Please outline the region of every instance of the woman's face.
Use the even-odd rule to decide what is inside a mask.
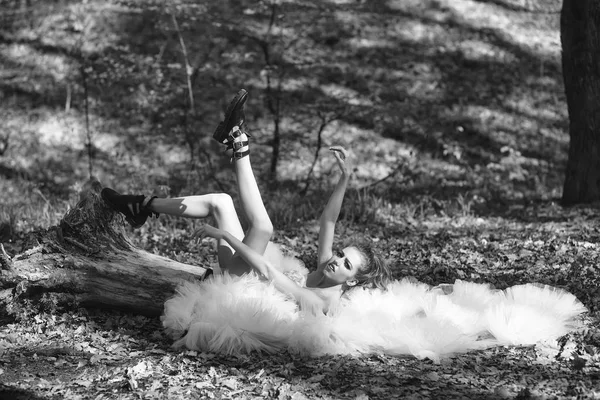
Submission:
[[[324,276],[333,283],[340,284],[347,283],[351,285],[356,275],[358,271],[364,267],[365,262],[363,254],[355,246],[350,246],[341,250],[335,251],[331,258],[324,267],[323,272]]]

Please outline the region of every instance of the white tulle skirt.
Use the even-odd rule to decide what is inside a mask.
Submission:
[[[345,294],[339,307],[325,315],[301,311],[294,300],[283,294],[254,274],[237,277],[224,273],[199,283],[184,282],[178,289],[176,295],[165,303],[163,325],[176,341],[174,346],[197,350],[234,354],[246,353],[254,351],[275,352],[283,349],[315,356],[329,354],[368,354],[411,355],[436,361],[451,354],[498,345],[530,345],[560,337],[576,327],[586,308],[570,293],[553,287],[533,284],[517,285],[501,291],[492,289],[487,285],[457,280],[454,284],[434,288],[409,279],[393,282],[387,290],[354,288]],[[270,256],[296,273],[307,273],[301,265],[283,257],[275,250]]]

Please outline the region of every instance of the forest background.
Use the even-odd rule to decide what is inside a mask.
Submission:
[[[298,1],[10,1],[0,1],[0,115],[0,242],[11,257],[35,245],[35,232],[56,225],[76,200],[89,176],[122,192],[175,196],[223,191],[237,196],[229,158],[211,136],[230,98],[242,87],[250,91],[246,121],[252,136],[252,162],[280,244],[311,266],[316,258],[317,218],[337,176],[334,158],[326,150],[332,144],[348,148],[355,171],[336,232],[340,238],[370,237],[385,254],[397,278],[412,276],[431,285],[461,279],[492,283],[496,288],[527,282],[550,284],[571,291],[590,309],[590,320],[597,322],[600,303],[597,205],[564,208],[559,205],[568,151],[568,119],[560,61],[559,1],[482,0]],[[233,357],[172,351],[157,319],[101,310],[55,308],[50,295],[42,304],[3,311],[0,335],[0,394],[21,398],[387,398],[408,396],[423,398],[598,397],[600,335],[594,325],[563,340],[559,347],[505,348],[462,355],[438,365],[419,360],[384,357],[329,357],[305,360],[290,354]],[[198,222],[163,216],[128,234],[138,247],[182,262],[210,267],[216,260],[210,244],[189,241]]]

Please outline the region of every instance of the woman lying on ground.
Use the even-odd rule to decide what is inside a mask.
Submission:
[[[213,135],[214,139],[233,150],[232,160],[237,179],[241,203],[249,224],[247,231],[243,231],[231,198],[228,194],[220,193],[172,198],[146,197],[142,195],[121,195],[109,188],[103,189],[102,196],[112,207],[123,213],[130,224],[135,227],[141,226],[149,215],[161,213],[191,218],[205,218],[211,216],[215,217],[217,228],[206,224],[195,233],[195,237],[208,236],[218,240],[218,256],[220,268],[230,274],[239,275],[254,271],[274,283],[277,289],[292,296],[302,305],[327,312],[332,304],[336,303],[344,291],[351,287],[364,285],[382,288],[391,276],[388,268],[370,247],[359,245],[346,247],[337,252],[333,251],[334,231],[350,176],[350,171],[346,163],[347,151],[340,146],[330,147],[341,170],[341,176],[321,216],[318,243],[318,267],[306,277],[306,287],[300,286],[282,272],[281,266],[275,265],[264,256],[273,234],[273,226],[263,203],[250,163],[249,135],[242,130],[245,118],[244,107],[249,93],[242,89],[234,98],[227,109],[224,121],[220,123]]]
[[[342,174],[320,218],[317,270],[309,273],[302,267],[300,284],[289,278],[299,274],[284,272],[290,264],[294,269],[300,264],[296,259],[283,257],[270,241],[274,229],[265,209],[250,165],[248,135],[242,129],[247,91],[241,90],[226,111],[225,119],[217,128],[214,138],[233,150],[233,159],[242,205],[249,222],[248,231],[243,231],[230,196],[221,193],[166,199],[119,194],[107,188],[102,191],[103,198],[135,227],[141,226],[150,215],[162,213],[193,218],[215,217],[217,228],[206,224],[193,235],[217,238],[219,264],[224,272],[201,282],[186,282],[178,287],[176,295],[166,302],[162,322],[177,347],[230,354],[243,354],[255,351],[275,352],[284,349],[313,355],[383,353],[390,355],[411,355],[434,360],[459,352],[501,345],[532,345],[541,341],[554,340],[577,327],[586,309],[572,294],[550,286],[527,284],[496,290],[489,285],[460,281],[444,286],[442,290],[412,280],[390,281],[390,270],[368,249],[351,245],[338,252],[333,251],[334,230],[350,175],[344,148],[331,147]],[[373,288],[368,290],[346,289],[358,286]]]

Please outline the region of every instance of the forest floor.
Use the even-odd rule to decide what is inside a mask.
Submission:
[[[383,356],[329,356],[311,358],[289,353],[234,356],[173,350],[157,319],[122,313],[83,309],[66,313],[29,313],[23,308],[15,316],[3,318],[0,330],[0,394],[12,399],[177,399],[181,398],[288,399],[392,399],[396,398],[493,399],[600,398],[600,331],[597,311],[586,316],[584,328],[555,342],[526,347],[503,347],[457,355],[436,364],[428,360]],[[399,231],[379,236],[394,250],[390,260],[397,268],[395,276],[414,276],[426,282],[451,282],[457,278],[493,283],[500,288],[519,282],[541,282],[570,290],[590,307],[598,311],[599,297],[598,256],[598,217],[587,208],[566,210],[551,204],[543,207],[519,209],[503,217],[464,215],[417,219]],[[298,252],[311,253],[315,230],[308,227],[278,235],[279,241]],[[172,244],[186,239],[184,234],[179,238],[163,242],[165,255],[174,250]],[[210,246],[202,246],[193,257],[210,258]],[[344,226],[341,235],[363,234]],[[354,229],[370,229],[366,225]]]
[[[349,146],[356,163],[356,179],[349,190],[337,235],[349,239],[370,236],[385,253],[396,278],[411,276],[432,285],[459,279],[490,283],[500,289],[529,281],[556,286],[575,294],[590,310],[583,328],[556,342],[527,347],[502,347],[453,356],[436,364],[428,360],[382,356],[308,358],[295,354],[233,356],[173,350],[157,318],[92,309],[57,310],[49,303],[42,309],[25,304],[19,309],[0,311],[0,398],[13,399],[396,399],[504,399],[600,399],[600,215],[597,205],[563,208],[558,204],[568,148],[568,120],[560,72],[560,46],[557,10],[523,10],[522,4],[546,4],[533,1],[420,0],[392,1],[334,2],[336,20],[312,18],[311,9],[301,7],[291,20],[314,29],[315,44],[304,51],[337,69],[323,71],[321,92],[334,99],[349,91],[354,105],[363,107],[324,131],[325,142]],[[55,225],[77,197],[77,190],[87,175],[87,161],[81,125],[82,115],[52,107],[26,108],[18,102],[7,114],[7,127],[15,130],[9,150],[0,160],[0,205],[0,241],[11,257],[27,250],[35,230]],[[148,178],[154,170],[169,169],[160,163],[187,151],[173,144],[159,146],[155,137],[140,137],[140,132],[156,127],[136,128],[91,115],[98,155],[96,169],[103,184],[120,184],[119,189],[141,190],[157,183]],[[277,227],[275,240],[310,265],[314,262],[317,224],[311,203],[323,193],[300,195],[272,189],[263,196]],[[192,264],[209,265],[216,261],[210,245],[189,243],[190,225],[163,216],[130,233],[133,241],[143,249]],[[305,178],[313,151],[306,143],[296,144],[280,163],[280,178],[287,183]],[[5,70],[21,71],[31,61],[25,44],[0,43],[0,62]],[[263,143],[253,148],[258,178],[268,167],[269,146]],[[314,172],[326,181],[331,161],[319,164]],[[261,136],[265,131],[264,115],[251,121]],[[282,128],[291,132],[295,122],[288,118]],[[260,111],[258,95],[249,108]],[[42,71],[55,65],[43,59]],[[546,2],[560,8],[559,0]],[[28,174],[11,173],[27,168]],[[140,150],[130,143],[148,146]]]

